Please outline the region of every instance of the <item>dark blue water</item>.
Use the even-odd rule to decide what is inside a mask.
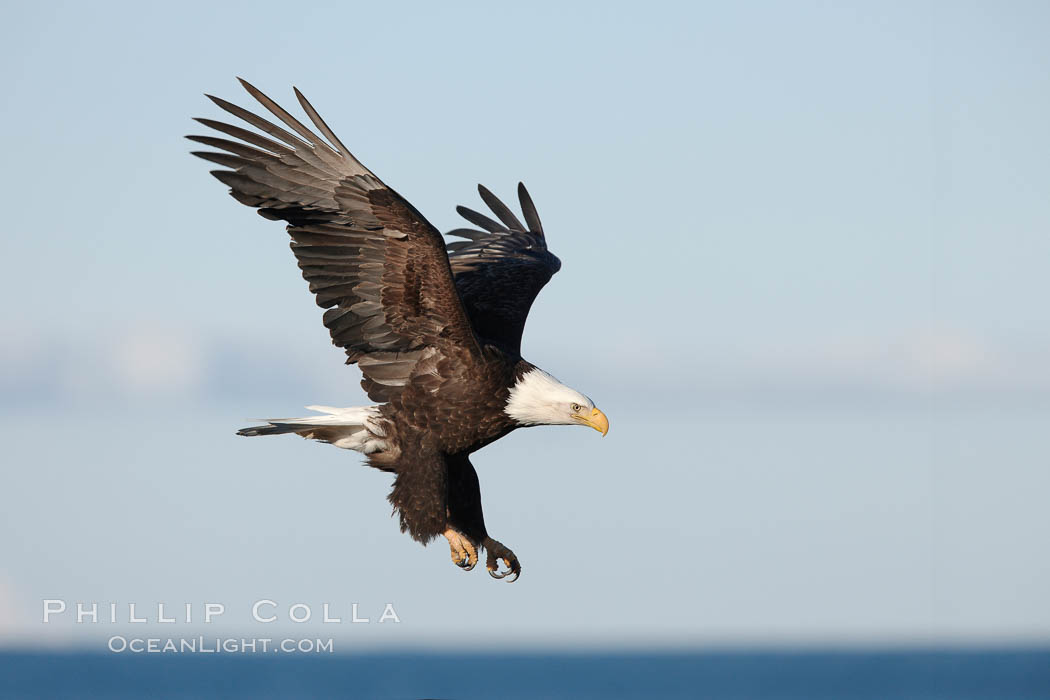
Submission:
[[[903,700],[1010,700],[1050,698],[1050,651],[1040,650],[881,652],[745,652],[570,654],[375,654],[351,656],[178,655],[170,654],[127,655],[0,653],[0,698],[355,698],[677,698],[809,700],[838,699]]]

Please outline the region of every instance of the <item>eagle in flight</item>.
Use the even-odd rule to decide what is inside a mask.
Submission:
[[[365,454],[370,465],[396,475],[389,499],[399,515],[401,530],[424,544],[440,535],[448,539],[454,564],[471,571],[482,548],[487,552],[487,568],[492,577],[516,581],[522,568],[513,551],[488,535],[483,518],[479,482],[469,455],[520,427],[539,425],[582,425],[607,434],[609,421],[589,398],[520,357],[521,338],[529,310],[538,292],[560,268],[560,260],[548,250],[540,219],[525,186],[518,184],[518,195],[525,224],[483,185],[479,194],[498,220],[461,206],[456,211],[479,229],[461,228],[448,233],[464,240],[446,244],[441,234],[420,212],[357,160],[296,88],[295,95],[320,136],[243,79],[242,85],[283,127],[218,97],[208,96],[216,105],[259,131],[205,118],[195,120],[225,136],[188,136],[192,140],[218,150],[193,153],[224,168],[211,172],[237,201],[257,209],[264,218],[286,222],[292,249],[333,341],[363,373],[362,387],[375,405],[345,408],[310,406],[317,416],[273,420],[238,432],[246,436],[293,433]]]

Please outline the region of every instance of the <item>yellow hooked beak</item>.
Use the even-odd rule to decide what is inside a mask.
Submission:
[[[608,419],[604,413],[595,407],[589,416],[578,415],[572,417],[578,421],[602,433],[603,437],[609,432],[609,423]]]

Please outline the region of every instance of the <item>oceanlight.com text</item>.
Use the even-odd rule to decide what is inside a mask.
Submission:
[[[197,637],[175,638],[130,638],[118,635],[110,638],[107,644],[109,651],[116,653],[230,653],[334,653],[334,639],[303,639],[241,638]]]

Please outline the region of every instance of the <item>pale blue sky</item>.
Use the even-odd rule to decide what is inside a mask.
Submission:
[[[399,604],[403,625],[351,635],[361,644],[604,643],[1050,638],[1048,539],[1046,418],[1050,417],[1050,199],[1050,13],[1044,3],[798,3],[490,6],[332,2],[293,11],[278,3],[52,4],[11,8],[0,31],[5,197],[0,362],[6,464],[0,498],[0,618],[5,638],[59,641],[68,637],[35,623],[39,598],[139,601],[217,598],[236,605],[261,595]],[[490,529],[521,556],[526,573],[513,588],[454,570],[443,547],[422,548],[398,533],[385,500],[388,476],[363,468],[357,455],[289,438],[250,442],[232,435],[246,417],[300,412],[302,404],[362,404],[357,373],[330,344],[279,228],[239,206],[188,152],[193,116],[217,116],[204,91],[247,105],[236,74],[293,107],[292,84],[302,89],[356,155],[444,230],[459,225],[455,204],[477,207],[476,182],[509,199],[518,180],[527,182],[563,268],[535,305],[523,346],[527,357],[593,397],[612,419],[609,437],[557,429],[522,431],[477,455]]]

